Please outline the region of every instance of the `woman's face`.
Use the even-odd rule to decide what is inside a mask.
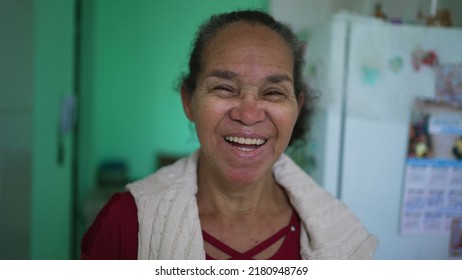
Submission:
[[[187,117],[194,122],[201,145],[200,163],[210,175],[235,184],[252,184],[272,175],[272,166],[287,147],[298,115],[301,102],[298,102],[294,91],[293,72],[293,57],[289,47],[282,37],[265,26],[238,22],[227,26],[209,41],[203,53],[202,70],[198,78],[197,87],[192,96],[182,93],[183,103]]]

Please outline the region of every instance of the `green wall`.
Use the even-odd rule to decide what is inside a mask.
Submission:
[[[210,0],[183,1],[177,0],[162,1],[144,0],[83,0],[84,12],[83,23],[82,91],[80,95],[81,111],[79,145],[79,184],[81,205],[85,205],[85,199],[95,186],[96,170],[100,162],[112,158],[127,160],[131,179],[139,179],[153,172],[157,167],[156,157],[160,154],[187,155],[199,146],[194,133],[182,110],[180,97],[175,87],[176,81],[187,65],[187,59],[194,33],[199,24],[213,13],[245,8],[256,8],[267,10],[267,0],[216,1]]]
[[[33,116],[34,120],[32,166],[31,199],[31,224],[30,259],[67,259],[71,257],[71,226],[72,220],[71,211],[72,185],[71,181],[72,143],[71,135],[64,135],[63,142],[65,156],[63,164],[58,164],[57,159],[58,142],[57,129],[59,114],[59,104],[64,96],[72,94],[73,90],[74,46],[74,0],[39,0],[33,1],[34,23],[34,95]]]

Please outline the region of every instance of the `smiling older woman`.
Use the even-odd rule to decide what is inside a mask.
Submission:
[[[182,104],[187,117],[195,125],[201,148],[190,156],[160,170],[156,173],[127,187],[128,192],[115,195],[102,210],[82,241],[82,259],[332,259],[367,259],[372,257],[378,241],[367,232],[348,208],[317,185],[283,153],[288,145],[304,134],[304,122],[312,104],[309,93],[301,77],[303,58],[301,46],[291,30],[265,13],[257,11],[240,11],[212,16],[199,30],[190,59],[189,72],[184,78],[181,89]]]

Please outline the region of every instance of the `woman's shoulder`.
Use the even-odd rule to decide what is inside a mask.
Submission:
[[[137,244],[138,228],[137,207],[134,198],[129,192],[121,192],[113,195],[100,211],[94,221],[85,234],[81,243],[81,259],[136,259],[137,255]]]
[[[197,189],[197,176],[196,172],[197,168],[197,160],[198,158],[197,151],[188,157],[183,158],[170,165],[163,167],[156,172],[144,178],[127,185],[127,190],[134,196],[136,200],[143,197],[149,198],[153,197],[157,197],[163,193],[171,191],[177,188],[185,189],[189,187],[194,193]]]
[[[290,197],[305,200],[312,200],[335,201],[336,199],[325,189],[321,187],[303,170],[288,156],[283,153],[276,163],[273,168],[273,173],[278,183],[285,188]]]

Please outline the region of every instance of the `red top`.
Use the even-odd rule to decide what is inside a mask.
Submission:
[[[137,259],[138,243],[138,229],[137,208],[133,197],[129,192],[115,193],[112,197],[102,209],[97,216],[90,228],[88,229],[81,242],[81,259],[103,259],[108,260],[121,259],[132,260]]]
[[[268,259],[273,260],[300,260],[301,258],[299,253],[300,229],[300,222],[297,214],[294,210],[289,224],[273,235],[260,243],[251,249],[243,253],[238,252],[220,241],[206,232],[202,230],[204,240],[216,248],[230,256],[231,256],[230,260],[248,260],[253,258],[254,256],[268,248],[282,238],[285,238],[282,245],[274,255]],[[206,254],[206,259],[213,260],[213,258]]]
[[[129,192],[115,193],[99,213],[92,225],[87,231],[82,240],[81,245],[81,259],[121,259],[132,260],[137,259],[138,243],[138,232],[139,228],[138,224],[137,211],[135,200]],[[289,224],[271,237],[246,252],[242,253],[237,252],[225,245],[208,234],[203,232],[204,239],[209,243],[231,256],[231,259],[250,259],[257,254],[270,246],[285,236],[285,239],[279,250],[270,259],[274,260],[295,259],[300,259],[299,249],[300,247],[300,224],[298,216],[295,211]],[[206,255],[207,259],[213,259]]]

